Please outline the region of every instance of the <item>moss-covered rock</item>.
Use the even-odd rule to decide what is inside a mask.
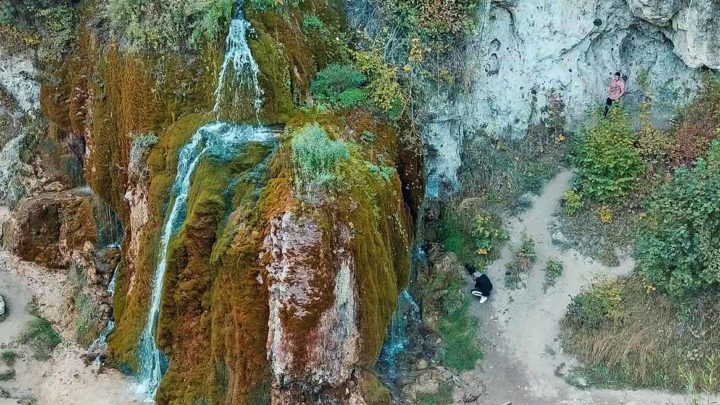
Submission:
[[[252,27],[247,40],[261,71],[259,78],[265,100],[259,115],[262,122],[283,124],[288,128],[276,147],[252,143],[228,161],[205,156],[193,172],[184,220],[170,240],[156,343],[168,359],[168,366],[157,395],[157,403],[313,403],[319,400],[343,401],[352,399],[387,402],[387,392],[372,374],[400,290],[408,283],[413,216],[420,200],[408,197],[422,189],[417,151],[409,149],[405,134],[371,113],[362,109],[323,114],[305,111],[310,82],[318,69],[347,57],[346,45],[305,27],[306,16],[315,16],[340,39],[344,30],[344,3],[339,1],[310,0],[278,9],[245,10]],[[137,347],[147,316],[162,227],[166,218],[178,163],[178,152],[201,126],[217,118],[209,113],[215,101],[213,92],[222,58],[222,42],[205,44],[194,56],[123,50],[121,44],[109,42],[98,27],[82,22],[76,48],[57,69],[57,79],[43,85],[42,109],[60,132],[85,139],[84,176],[91,188],[114,208],[124,225],[123,260],[113,307],[116,326],[109,339],[107,362],[129,373],[138,371]],[[298,192],[290,151],[293,130],[313,121],[322,126],[333,138],[348,144],[349,158],[338,166],[339,183],[320,190],[311,203]],[[130,167],[133,139],[151,133],[158,141],[142,154],[141,167]],[[256,122],[255,113],[239,104],[222,108],[221,118],[239,122]]]

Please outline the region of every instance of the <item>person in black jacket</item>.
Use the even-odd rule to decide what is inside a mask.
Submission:
[[[489,297],[493,288],[492,283],[489,278],[485,273],[480,273],[472,266],[466,263],[465,268],[471,276],[473,276],[475,280],[475,285],[471,292],[472,295],[479,298],[481,304],[486,302]]]

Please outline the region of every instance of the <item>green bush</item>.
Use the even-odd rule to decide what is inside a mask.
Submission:
[[[307,33],[311,30],[323,31],[325,27],[323,21],[318,18],[317,16],[313,15],[304,16],[302,26],[303,32]]]
[[[102,17],[107,21],[111,32],[115,37],[127,40],[134,48],[151,47],[158,50],[172,49],[177,50],[189,45],[190,48],[197,48],[203,40],[211,42],[221,38],[230,19],[235,0],[194,0],[168,3],[155,0],[109,0],[103,3]]]
[[[596,125],[585,130],[584,139],[579,149],[577,165],[580,191],[591,198],[601,202],[621,198],[629,192],[644,169],[639,151],[633,146],[634,140],[628,118],[624,112],[616,109],[605,119],[599,121]]]
[[[42,21],[44,32],[38,54],[39,59],[45,63],[56,63],[60,61],[64,53],[68,51],[71,43],[75,35],[75,18],[74,11],[71,7],[63,6],[57,6],[38,11],[38,15]]]
[[[342,108],[350,108],[364,104],[367,98],[365,91],[361,88],[367,81],[366,76],[351,65],[347,65],[331,64],[324,69],[318,72],[311,84],[311,90],[318,102],[323,103]]]
[[[338,162],[349,159],[349,150],[343,142],[331,140],[323,128],[316,123],[307,125],[295,133],[291,143],[293,160],[297,177],[303,185],[318,184],[327,184],[336,179],[336,166]]]
[[[61,337],[54,329],[48,320],[41,317],[36,316],[28,322],[22,332],[20,338],[20,343],[30,345],[33,349],[37,358],[44,359],[48,358],[51,352],[57,345],[61,343]]]
[[[593,285],[572,299],[563,322],[574,330],[579,330],[583,328],[590,329],[597,329],[606,322],[621,319],[624,314],[624,309],[622,303],[622,284],[618,281],[605,281]]]
[[[445,214],[439,230],[439,235],[445,250],[455,253],[458,259],[464,263],[475,265],[479,268],[484,268],[491,259],[496,255],[498,246],[507,238],[500,220],[497,216],[480,212],[469,218],[464,218],[457,212],[449,209]]]
[[[0,354],[0,358],[7,366],[12,367],[15,363],[16,360],[18,356],[16,352],[8,350],[1,352]]]
[[[580,194],[573,190],[567,190],[564,194],[562,205],[564,214],[567,216],[574,216],[582,207],[582,198]]]
[[[545,274],[544,288],[547,289],[555,285],[557,280],[561,277],[564,267],[563,263],[559,260],[551,257],[548,261],[544,270]]]
[[[690,169],[683,167],[679,168],[670,182],[658,190],[647,204],[645,217],[642,221],[636,240],[636,249],[635,254],[639,272],[651,283],[664,292],[676,297],[684,296],[708,288],[720,286],[720,144],[716,140],[712,145],[706,159],[698,159],[694,168]]]

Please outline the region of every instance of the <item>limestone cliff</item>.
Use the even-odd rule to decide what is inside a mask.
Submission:
[[[465,139],[481,132],[493,137],[521,137],[559,115],[570,129],[579,127],[588,109],[600,108],[606,97],[607,87],[612,74],[618,70],[627,76],[624,106],[635,111],[649,96],[653,101],[653,124],[666,126],[677,108],[686,104],[697,93],[702,68],[720,68],[720,46],[716,40],[720,34],[720,7],[716,1],[588,0],[568,2],[548,1],[544,2],[487,0],[483,2],[478,12],[479,29],[468,37],[465,78],[468,90],[452,96],[440,93],[435,99],[434,113],[425,125],[428,149],[440,151],[428,157],[430,189],[453,188],[457,185],[457,170],[460,165],[460,151]]]

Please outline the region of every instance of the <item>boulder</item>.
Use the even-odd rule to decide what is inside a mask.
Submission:
[[[87,242],[94,246],[98,239],[98,229],[95,219],[94,197],[90,194],[71,190],[62,192],[43,194],[23,200],[12,214],[11,219],[4,224],[3,235],[3,245],[23,260],[31,261],[50,268],[63,268],[69,265],[73,251],[84,251]]]
[[[681,0],[627,0],[628,5],[633,15],[654,24],[662,26],[667,25],[670,21],[681,9],[683,5]]]

